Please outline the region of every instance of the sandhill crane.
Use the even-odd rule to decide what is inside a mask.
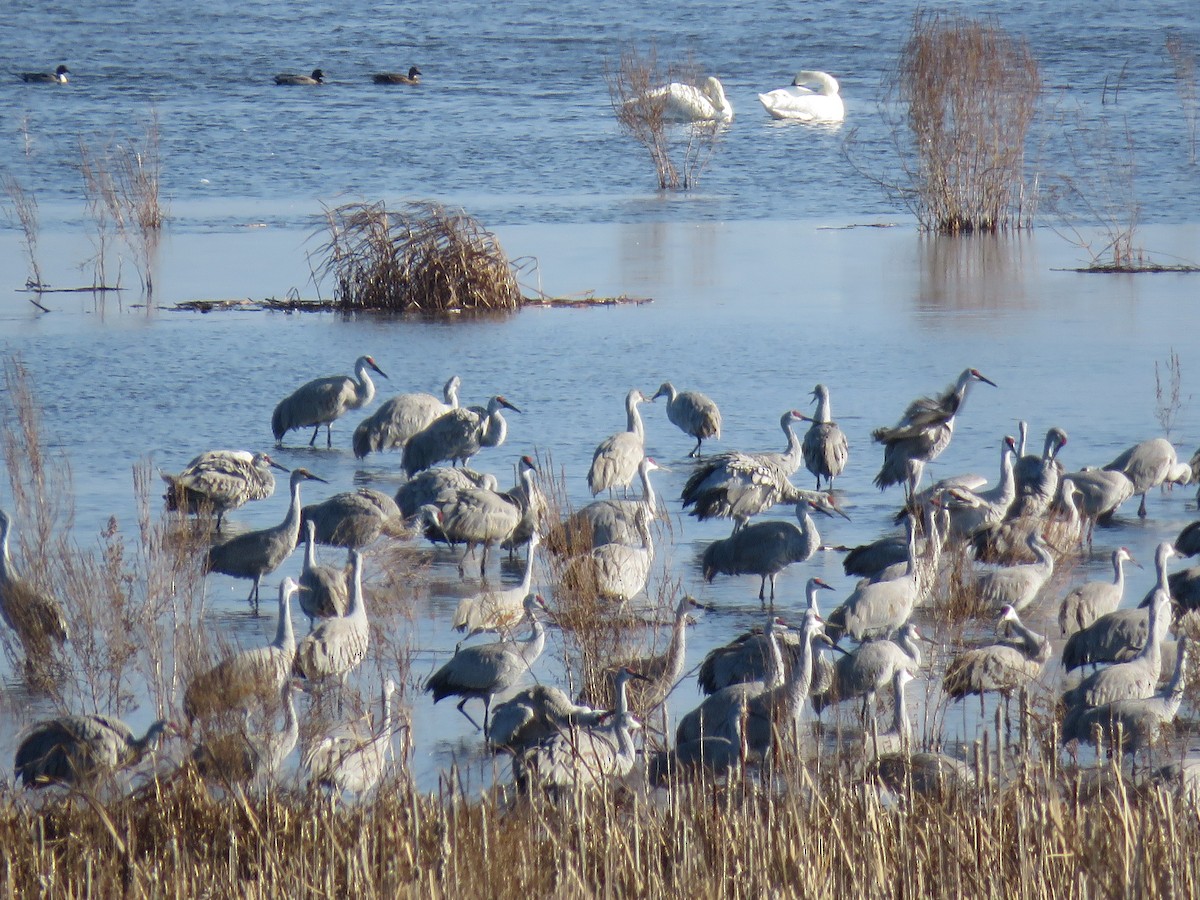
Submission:
[[[741,743],[724,736],[708,736],[676,745],[670,749],[657,751],[648,758],[646,766],[648,784],[657,787],[697,773],[704,773],[711,777],[724,775],[736,769],[743,761],[744,753]]]
[[[950,535],[955,538],[967,538],[978,531],[992,526],[1004,519],[1016,496],[1013,463],[1015,452],[1015,441],[1009,436],[1005,436],[1001,443],[1001,457],[1000,478],[997,484],[988,489],[970,491],[959,488],[951,489],[934,499],[950,512]]]
[[[366,656],[369,645],[370,633],[366,603],[362,583],[362,554],[353,549],[350,554],[352,571],[350,597],[345,616],[322,619],[312,631],[297,645],[293,670],[296,675],[314,681],[337,677],[344,683],[348,674],[360,665]]]
[[[516,526],[507,538],[501,541],[501,547],[509,551],[509,559],[513,560],[517,547],[527,544],[531,535],[542,528],[547,515],[547,500],[535,478],[525,479],[522,471],[527,462],[532,468],[532,474],[536,475],[539,471],[532,457],[522,457],[517,466],[517,480],[513,487],[504,494],[521,509],[521,516]]]
[[[306,533],[306,542],[303,568],[298,581],[300,606],[309,620],[310,630],[315,619],[345,615],[349,600],[349,592],[346,573],[342,568],[318,565],[315,556],[315,540],[316,524],[311,519],[305,523]]]
[[[560,732],[579,726],[599,725],[607,713],[588,706],[573,703],[565,692],[558,688],[544,685],[534,685],[520,691],[510,699],[496,706],[491,713],[490,740],[493,747],[519,754],[553,738]]]
[[[837,546],[831,549],[843,551],[847,554],[843,560],[843,569],[846,575],[878,580],[888,580],[884,574],[895,566],[906,566],[908,555],[908,537],[907,528],[905,532],[886,536],[869,543],[850,548]],[[938,524],[939,518],[948,522],[949,513],[933,504],[920,503],[920,508],[924,510],[926,533],[938,537],[946,530]],[[918,556],[929,556],[932,549],[928,538],[917,538]],[[905,522],[911,512],[906,508],[899,521]]]
[[[481,473],[467,468],[435,467],[416,474],[397,490],[395,499],[403,517],[407,519],[417,515],[421,507],[430,504],[437,504],[444,496],[459,490],[483,489],[499,493],[498,481],[493,474]]]
[[[1191,557],[1200,554],[1200,519],[1190,523],[1182,529],[1174,544],[1175,549],[1180,556]]]
[[[906,623],[922,592],[922,580],[917,563],[916,532],[915,519],[911,515],[907,517],[907,557],[905,574],[898,578],[885,581],[860,583],[843,604],[831,612],[826,624],[827,633],[836,642],[844,633],[857,641],[886,637]]]
[[[957,700],[971,694],[980,695],[981,708],[985,693],[999,693],[1007,700],[1015,692],[1029,684],[1038,677],[1051,656],[1052,648],[1049,641],[1023,624],[1013,606],[1005,605],[1002,609],[998,626],[1010,636],[1001,642],[968,650],[955,657],[948,666],[944,678],[943,687],[948,697]]]
[[[291,672],[296,651],[296,645],[290,611],[291,598],[298,592],[298,583],[286,577],[280,585],[276,635],[267,646],[240,651],[223,659],[211,668],[191,679],[185,689],[183,707],[188,721],[203,720],[232,710],[245,709],[252,700],[266,706],[277,698]]]
[[[14,569],[10,556],[9,543],[11,520],[7,513],[0,509],[0,616],[15,633],[23,648],[28,666],[35,675],[42,675],[54,649],[69,639],[69,628],[61,605],[58,600],[19,576]]]
[[[1022,429],[1021,448],[1015,467],[1016,497],[1011,516],[1027,515],[1042,516],[1046,514],[1058,493],[1063,467],[1057,459],[1058,454],[1068,442],[1067,432],[1055,426],[1047,431],[1042,456],[1024,455],[1024,429],[1028,427],[1025,422],[1019,422]]]
[[[817,384],[811,395],[817,404],[817,410],[803,439],[802,453],[806,468],[816,477],[816,489],[821,490],[821,480],[825,477],[827,489],[832,490],[833,480],[841,474],[848,460],[848,441],[839,426],[832,420],[829,391],[825,384]]]
[[[373,414],[362,421],[355,429],[352,441],[354,453],[357,458],[365,458],[369,453],[395,449],[402,449],[410,438],[426,428],[440,416],[459,406],[458,391],[460,384],[459,376],[455,375],[446,382],[443,389],[444,402],[427,393],[407,393],[394,396],[380,406]]]
[[[822,499],[805,501],[797,504],[795,512],[800,526],[784,521],[768,521],[745,526],[729,537],[715,541],[706,548],[701,562],[705,580],[711,583],[717,573],[731,575],[750,574],[759,575],[761,580],[759,598],[763,602],[768,578],[771,586],[770,601],[775,601],[777,575],[791,564],[809,561],[821,544],[821,537],[808,510],[812,509],[828,516],[835,514],[850,518],[833,503],[832,495],[819,495]]]
[[[316,539],[319,543],[353,549],[362,549],[374,541],[389,524],[398,524],[401,518],[399,506],[390,496],[371,488],[361,487],[353,491],[338,493],[319,503],[307,505],[301,511],[301,525],[311,521],[316,525]]]
[[[159,473],[168,488],[164,496],[168,510],[192,513],[209,510],[217,515],[216,531],[220,532],[224,514],[249,502],[269,498],[275,491],[275,478],[270,471],[271,467],[288,473],[287,468],[276,462],[268,454],[231,450],[212,450],[200,454],[190,461],[178,475]]]
[[[874,441],[884,444],[884,462],[873,483],[882,490],[893,484],[905,483],[906,498],[916,493],[926,464],[941,454],[948,445],[953,435],[956,415],[960,412],[970,388],[976,381],[995,386],[993,382],[974,368],[963,370],[953,386],[935,397],[921,397],[911,403],[895,426],[878,428],[872,434]]]
[[[1149,632],[1145,645],[1133,659],[1095,672],[1081,680],[1078,685],[1064,692],[1063,701],[1065,708],[1076,706],[1094,707],[1122,699],[1141,699],[1153,695],[1159,680],[1162,660],[1161,645],[1169,627],[1171,602],[1166,583],[1166,561],[1174,552],[1169,543],[1162,543],[1155,558],[1160,572],[1159,586],[1149,611]]]
[[[650,399],[652,402],[662,395],[667,398],[666,410],[669,421],[685,433],[696,439],[696,447],[688,454],[689,458],[698,458],[701,454],[701,446],[704,439],[720,439],[721,423],[721,415],[716,403],[702,393],[691,391],[678,392],[670,382],[664,382]]]
[[[263,783],[277,775],[284,762],[295,748],[299,737],[299,722],[294,699],[295,687],[289,679],[281,690],[281,704],[284,714],[283,728],[277,731],[272,720],[265,731],[252,733],[243,729],[224,732],[206,738],[193,752],[192,758],[201,777],[218,779],[228,784],[255,782]]]
[[[1122,661],[1130,659],[1144,647],[1149,633],[1149,610],[1140,608],[1126,609],[1117,610],[1100,616],[1089,625],[1070,635],[1063,647],[1062,660],[1064,669],[1068,671],[1087,665]]]
[[[364,733],[352,726],[339,726],[320,736],[304,753],[301,764],[309,783],[326,787],[338,793],[347,792],[360,796],[377,786],[392,756],[392,739],[395,731],[394,708],[395,682],[389,677],[383,686],[381,715],[373,729]]]
[[[695,599],[685,594],[677,604],[672,624],[671,637],[664,654],[632,659],[607,667],[599,675],[589,690],[585,688],[579,701],[598,708],[613,708],[615,701],[615,680],[620,668],[628,668],[645,678],[633,686],[633,705],[644,717],[662,704],[682,677],[686,655],[686,633],[689,611],[699,606]]]
[[[409,438],[404,448],[402,463],[405,473],[411,476],[440,462],[464,463],[485,447],[497,447],[503,444],[507,434],[507,424],[502,414],[504,408],[520,413],[520,409],[501,395],[490,397],[487,407],[455,408],[438,417],[426,428]]]
[[[304,480],[327,481],[302,468],[296,468],[290,475],[291,500],[285,517],[279,525],[265,529],[243,533],[209,550],[203,568],[204,572],[216,572],[238,578],[252,579],[254,583],[248,598],[257,613],[261,578],[277,569],[294,550],[298,543],[300,524],[300,486]]]
[[[635,523],[637,509],[644,506],[652,516],[657,515],[657,498],[649,477],[652,471],[666,470],[652,458],[644,457],[637,467],[642,486],[642,497],[636,500],[610,499],[592,501],[572,514],[553,532],[550,547],[556,553],[578,552],[610,543],[637,545],[641,539]]]
[[[1074,486],[1080,513],[1087,523],[1086,538],[1090,547],[1097,521],[1109,521],[1118,507],[1135,494],[1133,482],[1122,472],[1099,469],[1088,469],[1066,475]]]
[[[387,377],[370,356],[360,356],[354,365],[355,377],[337,376],[316,379],[303,385],[276,406],[272,416],[272,430],[277,443],[281,444],[285,434],[291,430],[314,427],[314,431],[308,445],[313,446],[322,424],[327,428],[327,448],[332,446],[331,428],[334,421],[349,411],[362,408],[371,402],[375,394],[375,387],[367,370],[372,370],[383,377]]]
[[[737,722],[741,717],[740,709],[750,698],[768,690],[772,690],[784,684],[787,679],[779,637],[786,624],[776,616],[769,616],[764,630],[767,653],[762,680],[734,682],[714,691],[696,708],[681,718],[676,730],[676,744],[683,744],[710,735],[722,735],[740,741],[741,735],[735,732]]]
[[[940,797],[969,790],[975,786],[974,772],[962,761],[944,754],[928,752],[912,752],[913,741],[904,688],[914,677],[908,669],[900,669],[895,674],[893,681],[894,724],[890,732],[876,736],[866,736],[866,749],[868,757],[873,758],[872,769],[882,785],[893,792],[904,793],[908,791],[925,796]]]
[[[1191,467],[1178,462],[1176,451],[1168,440],[1161,438],[1155,438],[1140,443],[1128,449],[1103,468],[1108,471],[1119,471],[1129,478],[1133,486],[1133,493],[1141,496],[1137,515],[1144,518],[1147,514],[1146,505],[1146,494],[1152,488],[1166,483],[1187,484],[1191,477]]]
[[[477,545],[482,547],[480,566],[481,579],[486,577],[486,564],[490,547],[509,538],[520,523],[524,510],[511,495],[479,488],[442,493],[433,505],[442,513],[439,527],[427,529],[427,536],[433,538],[442,537],[452,543],[464,543],[466,547],[459,563],[459,574],[465,577],[465,559]],[[528,496],[534,491],[533,480],[538,468],[530,456],[523,456],[519,465],[520,477],[527,486]]]
[[[1037,560],[1033,563],[1001,567],[974,573],[974,583],[980,602],[989,609],[998,611],[1007,604],[1019,612],[1032,603],[1042,588],[1050,579],[1054,570],[1054,558],[1045,542],[1037,531],[1032,531],[1026,544]]]
[[[802,446],[791,425],[804,419],[801,413],[792,410],[782,414],[780,425],[788,439],[788,448],[782,453],[747,453],[736,451],[721,453],[698,465],[685,484],[681,494],[684,508],[692,507],[690,514],[702,520],[719,517],[733,519],[735,532],[754,516],[785,500],[799,501],[802,497],[815,495],[797,490],[788,480],[801,464]]]
[[[161,737],[174,732],[173,726],[165,720],[155,721],[141,738],[135,738],[130,728],[119,719],[96,715],[69,715],[36,723],[22,738],[15,753],[15,774],[25,787],[37,788],[57,783],[70,785],[90,782],[138,763],[146,753],[156,747]]]
[[[595,449],[588,475],[589,488],[593,496],[616,487],[628,487],[637,473],[639,464],[644,456],[644,427],[638,408],[638,404],[651,401],[639,389],[631,389],[626,397],[627,427],[626,431],[616,433],[603,440]]]
[[[457,708],[476,728],[480,727],[464,708],[464,704],[473,697],[484,701],[484,738],[490,735],[489,715],[493,697],[516,684],[526,673],[541,654],[545,644],[545,630],[536,613],[539,608],[545,609],[541,595],[529,594],[524,603],[525,615],[532,629],[528,639],[521,641],[503,641],[477,645],[458,649],[453,657],[427,679],[424,690],[433,694],[435,704],[447,696],[460,696]]]
[[[616,683],[616,705],[612,714],[603,724],[561,732],[546,742],[513,759],[514,780],[520,789],[527,790],[535,783],[552,792],[593,788],[612,780],[623,779],[632,769],[637,755],[631,732],[641,724],[629,713],[626,686],[630,680],[643,678],[627,666],[618,671]]]
[[[536,549],[540,542],[539,535],[535,532],[529,536],[525,571],[521,583],[516,587],[503,590],[486,590],[479,594],[461,599],[456,609],[452,626],[457,631],[466,632],[468,637],[485,632],[508,632],[520,622],[524,615],[524,600],[531,593]]]
[[[641,547],[622,544],[605,544],[570,560],[563,572],[561,582],[563,588],[578,594],[625,602],[645,590],[654,558],[654,546],[649,525],[650,514],[645,507],[639,507],[635,515],[635,522],[641,538]]]
[[[1072,589],[1064,598],[1061,605],[1058,619],[1062,636],[1067,637],[1090,625],[1101,616],[1114,611],[1120,606],[1124,595],[1125,581],[1123,563],[1131,562],[1141,568],[1127,547],[1121,547],[1112,552],[1113,581],[1089,581]]]
[[[862,644],[853,652],[842,656],[832,665],[830,681],[823,692],[812,694],[812,705],[819,715],[827,706],[860,697],[863,699],[861,714],[864,724],[874,712],[876,693],[889,687],[898,668],[907,668],[915,675],[919,673],[923,660],[917,640],[924,640],[913,623],[907,623],[898,630],[894,639],[873,640]]]
[[[1063,721],[1061,741],[1064,746],[1072,741],[1102,743],[1111,748],[1120,739],[1120,750],[1127,754],[1134,754],[1159,742],[1163,726],[1174,721],[1184,697],[1189,641],[1181,636],[1172,679],[1164,690],[1144,699],[1121,699],[1096,707],[1073,706],[1068,711]]]
[[[1169,581],[1171,595],[1179,608],[1183,612],[1189,612],[1200,608],[1200,566],[1193,566],[1174,573],[1170,576]]]

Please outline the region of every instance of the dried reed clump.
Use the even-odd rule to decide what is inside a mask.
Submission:
[[[333,276],[336,302],[343,310],[373,310],[434,313],[507,312],[520,308],[522,297],[515,273],[497,238],[466,212],[452,212],[432,201],[408,203],[398,212],[390,212],[384,203],[352,203],[325,210],[328,239],[317,253],[324,258],[316,268],[317,278]]]
[[[997,23],[919,12],[899,59],[895,91],[907,110],[905,122],[911,141],[903,141],[895,134],[907,183],[901,194],[925,229],[950,234],[999,231],[1031,227],[1032,197],[1025,180],[1025,143],[1038,109],[1041,87],[1039,68],[1025,41],[1009,35]]]
[[[644,53],[632,44],[623,50],[615,70],[606,69],[605,76],[612,106],[620,128],[648,151],[655,169],[660,190],[685,190],[693,187],[710,161],[720,138],[721,126],[716,122],[697,122],[680,129],[672,126],[667,115],[667,96],[657,89],[673,81],[696,86],[698,78],[695,65],[670,66],[664,74],[659,67],[656,49],[653,45]]]

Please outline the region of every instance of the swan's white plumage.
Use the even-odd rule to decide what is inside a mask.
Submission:
[[[831,123],[841,122],[844,118],[844,105],[839,93],[839,83],[831,76],[821,71],[802,71],[795,76],[792,85],[758,95],[758,99],[772,118]],[[811,89],[808,85],[814,85],[816,90]]]
[[[698,86],[674,82],[658,88],[654,88],[632,102],[654,102],[660,98],[664,101],[663,120],[670,122],[731,122],[734,116],[734,111],[724,92],[721,82],[715,77],[709,76]]]

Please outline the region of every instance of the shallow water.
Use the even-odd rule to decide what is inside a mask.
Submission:
[[[312,376],[345,372],[359,353],[371,353],[391,378],[380,384],[381,399],[406,389],[436,391],[451,373],[461,374],[466,403],[502,392],[525,411],[510,417],[509,443],[476,459],[507,485],[521,453],[551,454],[577,506],[589,499],[584,478],[596,442],[624,425],[623,396],[631,386],[651,392],[664,380],[709,393],[722,407],[725,430],[715,449],[782,449],[779,415],[788,408],[809,409],[808,393],[818,380],[830,386],[834,413],[852,443],[850,465],[837,487],[852,521],[825,519],[818,523],[825,541],[853,545],[881,535],[900,499],[896,489],[882,495],[870,485],[881,458],[868,432],[894,420],[912,397],[940,389],[966,365],[978,367],[1000,386],[975,388],[947,452],[929,469],[934,478],[969,470],[996,477],[998,441],[1025,417],[1035,446],[1051,424],[1066,428],[1071,439],[1062,457],[1068,468],[1105,463],[1130,444],[1162,432],[1155,418],[1154,366],[1178,349],[1185,377],[1183,410],[1172,438],[1186,459],[1200,442],[1193,401],[1189,336],[1200,322],[1193,275],[1108,277],[1062,271],[1078,261],[1076,250],[1046,231],[1019,241],[946,241],[921,237],[912,228],[825,230],[812,223],[763,221],[509,227],[499,233],[510,254],[537,253],[547,291],[592,290],[652,297],[651,304],[580,310],[530,310],[505,320],[455,323],[257,312],[201,314],[94,307],[90,298],[55,297],[55,313],[40,316],[19,296],[0,298],[0,349],[22,355],[44,406],[47,440],[72,461],[79,540],[89,544],[111,516],[134,526],[130,467],[150,454],[156,467],[177,472],[196,452],[213,447],[270,448],[269,416],[276,401]],[[687,474],[689,439],[669,425],[660,404],[645,406],[648,452],[673,470],[654,478],[674,517],[672,544],[659,547],[662,572],[714,607],[689,632],[688,666],[760,619],[756,577],[702,583],[695,559],[707,542],[729,533],[727,522],[700,523],[679,514],[678,492]],[[451,556],[437,554],[428,596],[420,594],[411,624],[398,624],[395,640],[413,642],[411,703],[416,724],[413,767],[420,784],[430,787],[453,760],[468,761],[468,779],[489,776],[478,735],[448,701],[435,707],[414,685],[448,657],[456,638],[448,624],[458,598],[478,590],[475,579],[460,582]],[[165,295],[252,293],[270,279],[285,285],[305,277],[298,234],[258,231],[240,236],[194,235],[165,247],[162,282]],[[1035,628],[1053,633],[1057,602],[1070,579],[1106,576],[1111,548],[1126,544],[1149,568],[1130,572],[1129,600],[1136,602],[1153,581],[1153,548],[1196,516],[1193,489],[1150,495],[1150,517],[1139,522],[1128,504],[1114,528],[1099,531],[1093,556],[1063,579],[1029,617]],[[393,490],[400,458],[383,454],[358,463],[347,448],[356,415],[334,428],[335,450],[309,450],[296,432],[276,455],[287,466],[305,465],[331,482],[304,486],[306,502],[364,483]],[[248,615],[245,582],[210,575],[206,600],[213,627],[246,647],[270,639],[275,621]],[[803,606],[803,582],[817,573],[839,588],[824,601],[827,610],[852,590],[835,553],[824,553],[779,577],[779,605],[786,614]],[[236,512],[230,520],[251,529],[280,521],[286,501],[282,493]],[[1148,229],[1155,246],[1180,254],[1200,243],[1195,227]],[[561,680],[556,632],[534,675],[553,684]],[[689,678],[672,695],[672,717],[692,708],[699,698]],[[946,735],[973,734],[977,715],[952,709]],[[19,250],[12,240],[0,243],[0,271],[19,271]],[[268,581],[264,597],[301,568],[298,553]],[[35,705],[10,716],[14,726],[47,711]],[[0,738],[0,758],[8,758],[17,726]],[[261,272],[238,268],[242,259],[260,259]],[[140,723],[153,715],[145,704],[129,718]],[[779,261],[803,259],[802,272]]]

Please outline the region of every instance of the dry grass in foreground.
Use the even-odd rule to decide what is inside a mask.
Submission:
[[[41,807],[10,794],[0,804],[0,840],[6,848],[0,873],[10,892],[132,897],[191,896],[275,897],[286,884],[288,896],[439,897],[726,896],[1018,897],[1195,896],[1200,888],[1200,824],[1192,800],[1159,787],[1135,790],[1113,777],[1086,782],[1029,766],[1004,787],[934,801],[915,795],[881,795],[874,787],[836,772],[790,772],[777,792],[743,782],[732,785],[686,784],[648,798],[626,788],[552,803],[540,797],[514,801],[494,794],[471,800],[449,788],[424,796],[400,782],[362,805],[334,805],[321,796],[276,792],[215,796],[189,773],[150,783],[134,795],[105,804],[79,795],[51,800]]]

